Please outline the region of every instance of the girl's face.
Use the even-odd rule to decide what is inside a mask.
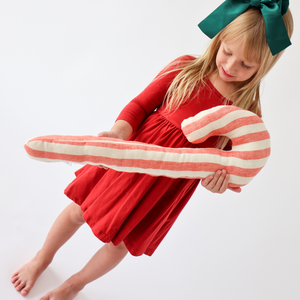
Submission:
[[[216,63],[218,70],[220,79],[221,78],[225,83],[241,82],[245,81],[252,77],[258,70],[259,66],[256,62],[250,62],[245,59],[243,53],[244,52],[243,41],[239,40],[234,42],[226,43],[222,42],[216,57]]]

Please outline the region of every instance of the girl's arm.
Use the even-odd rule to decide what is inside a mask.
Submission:
[[[162,71],[156,77],[141,93],[130,102],[124,108],[119,115],[116,122],[110,131],[100,132],[97,136],[116,138],[127,140],[129,137],[151,113],[163,103],[165,96],[170,85],[180,70],[168,73],[170,71],[173,69],[178,68],[178,64],[182,61],[188,61],[196,58],[195,57],[189,56],[184,56],[175,60],[170,64]],[[160,76],[165,73],[167,73],[163,76]]]
[[[174,61],[161,71],[151,83],[136,97],[132,101],[127,104],[118,116],[117,120],[126,120],[132,127],[134,133],[139,126],[143,123],[146,118],[154,112],[157,108],[161,106],[164,100],[169,87],[176,76],[179,74],[180,70],[178,70],[180,63],[193,60],[196,57],[188,56],[182,56]]]
[[[127,121],[123,120],[117,120],[113,126],[110,131],[105,131],[98,134],[98,136],[105,137],[118,138],[120,139],[127,140],[132,133],[133,132],[133,128],[132,127]]]

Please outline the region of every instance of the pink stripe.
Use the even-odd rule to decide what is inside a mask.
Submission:
[[[247,143],[261,141],[270,139],[270,135],[268,131],[264,131],[260,132],[252,133],[236,138],[232,139],[231,140],[234,146],[245,144]]]
[[[46,135],[44,136],[39,136],[31,139],[31,141],[39,141],[39,140],[43,141],[48,140],[46,141],[59,140],[67,140],[65,141],[71,140],[75,140],[73,139],[80,140],[94,140],[95,138],[99,138],[100,140],[100,137],[98,137],[90,135],[81,136],[63,135]],[[105,139],[109,139],[111,138],[107,138]]]
[[[262,159],[266,158],[270,156],[270,148],[262,149],[264,150],[248,151],[223,151],[218,149],[206,148],[198,149],[197,147],[197,153],[210,154],[217,155],[225,158],[237,158],[245,160]],[[205,151],[205,150],[210,150],[206,152]]]
[[[229,183],[228,186],[231,187],[242,187],[247,185],[245,184],[239,184]]]
[[[227,107],[222,107],[222,108],[212,113],[202,117],[202,118],[189,124],[185,126],[184,126],[183,130],[185,134],[186,135],[187,135],[194,131],[211,123],[220,119],[229,113],[233,111],[239,110],[241,109],[234,106],[225,106]],[[198,125],[201,124],[201,126]]]

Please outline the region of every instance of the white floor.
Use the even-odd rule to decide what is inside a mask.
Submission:
[[[211,196],[201,188],[194,196],[165,240],[151,258],[145,256],[136,258],[128,255],[118,267],[106,276],[88,285],[76,298],[80,300],[91,299],[127,300],[138,299],[186,299],[227,300],[254,299],[263,300],[267,299],[278,300],[284,299],[295,300],[299,299],[299,269],[300,265],[298,232],[299,226],[298,218],[299,206],[293,208],[298,210],[282,212],[281,201],[273,199],[261,204],[262,200],[250,200],[246,197],[234,196],[228,193],[227,197]],[[38,200],[38,196],[45,190],[46,184],[28,194],[30,187],[26,188],[28,195],[21,199],[16,199],[17,190],[6,206],[6,211],[1,213],[1,225],[0,272],[1,292],[3,299],[22,299],[23,297],[16,292],[9,280],[12,273],[31,258],[40,246],[52,222],[58,213],[70,201],[62,196],[53,199],[54,192],[49,189],[49,194]],[[85,224],[68,243],[58,253],[50,267],[41,276],[27,299],[38,299],[48,291],[53,289],[82,267],[101,245]],[[54,191],[60,189],[59,178],[52,181],[59,186]]]

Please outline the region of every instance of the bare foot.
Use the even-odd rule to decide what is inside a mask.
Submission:
[[[11,281],[14,285],[15,289],[19,292],[24,296],[27,296],[30,291],[38,278],[47,267],[50,263],[51,262],[46,262],[40,258],[38,254],[32,259],[32,260],[23,266],[15,272],[12,276]]]
[[[39,300],[71,300],[75,298],[79,292],[79,291],[83,289],[83,285],[78,284],[78,275],[74,275],[66,281],[60,286],[54,290],[48,293]]]

